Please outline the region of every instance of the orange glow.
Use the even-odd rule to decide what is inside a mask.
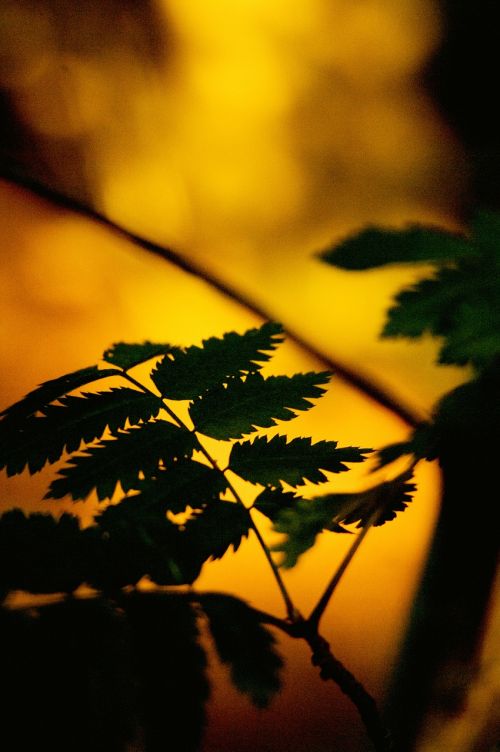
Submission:
[[[12,64],[0,77],[22,126],[38,146],[52,183],[92,198],[97,208],[130,229],[175,248],[249,297],[325,353],[378,380],[424,415],[437,397],[464,378],[459,369],[435,367],[436,342],[410,344],[376,339],[392,294],[416,275],[413,270],[389,268],[355,276],[320,264],[312,253],[366,223],[439,222],[451,226],[463,186],[458,172],[465,158],[414,78],[439,39],[439,19],[431,0],[345,2],[341,0],[255,0],[218,2],[166,0],[161,4],[170,52],[153,64],[136,46],[120,41],[96,55],[71,54],[54,39],[51,17],[31,21],[33,10],[10,10],[14,40],[28,27],[30,44],[0,48]],[[93,363],[112,341],[156,340],[188,345],[229,330],[241,331],[258,323],[254,315],[200,281],[135,248],[102,228],[0,181],[0,233],[5,251],[0,273],[1,406],[8,405],[42,381]],[[435,466],[419,468],[417,501],[395,523],[371,532],[344,579],[328,611],[324,630],[335,651],[380,699],[383,695],[402,635],[436,514],[440,483]],[[285,690],[268,713],[258,713],[235,693],[221,669],[213,668],[217,679],[204,752],[225,752],[236,748],[228,739],[238,736],[238,750],[325,750],[359,751],[365,737],[355,713],[333,687],[325,690],[302,649],[283,641],[282,650],[288,661]],[[334,376],[329,394],[313,410],[285,428],[287,432],[375,447],[404,438],[405,428],[398,419]],[[256,606],[281,614],[275,586],[252,537],[236,556],[205,566],[198,587],[237,593]],[[301,610],[307,613],[345,551],[347,540],[327,534],[286,578]],[[50,475],[45,471],[36,477],[1,478],[2,507],[49,508],[41,499]],[[271,367],[278,374],[324,367],[287,342]],[[359,468],[332,482],[332,488],[355,490],[371,482]],[[88,521],[92,505],[63,503],[50,508],[77,511]],[[69,163],[62,164],[59,150],[70,141],[75,146]],[[89,3],[88,15],[99,19],[95,3]],[[73,173],[84,176],[75,189]]]

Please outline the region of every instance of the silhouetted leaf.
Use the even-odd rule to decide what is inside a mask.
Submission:
[[[18,419],[32,415],[60,397],[82,386],[120,373],[117,369],[98,369],[96,365],[76,371],[61,377],[47,381],[29,393],[22,399],[4,410],[0,414],[7,416],[11,419]]]
[[[333,523],[354,524],[359,528],[365,527],[369,523],[375,512],[379,512],[377,519],[373,522],[374,526],[380,526],[396,518],[397,513],[404,511],[412,499],[417,486],[411,482],[412,476],[412,471],[406,471],[393,479],[380,484],[363,492],[325,495],[321,500],[323,504],[330,506]]]
[[[160,462],[170,463],[177,458],[191,456],[196,440],[189,431],[181,429],[166,421],[159,421],[145,424],[118,434],[115,438],[103,441],[95,447],[88,448],[85,453],[72,456],[70,463],[59,471],[60,477],[53,481],[45,498],[61,498],[69,494],[75,500],[86,498],[92,490],[96,489],[99,500],[111,498],[119,481],[124,491],[136,488],[140,473],[151,474],[158,468]]]
[[[199,574],[206,557],[194,547],[185,532],[166,517],[160,508],[142,504],[140,495],[123,499],[120,503],[108,506],[96,519],[96,525],[87,532],[94,537],[93,559],[89,555],[88,574],[88,583],[105,591],[113,591],[124,586],[136,584],[146,574],[155,583],[161,585],[176,585],[191,584]]]
[[[325,390],[322,385],[327,383],[330,375],[325,373],[316,373],[296,374],[292,376],[271,376],[265,379],[258,373],[248,375],[244,381],[236,379],[223,386],[216,387],[194,401],[190,408],[190,414],[197,431],[218,439],[240,438],[245,434],[255,431],[259,427],[269,427],[276,424],[278,420],[288,421],[295,417],[295,411],[309,410],[312,406],[310,400],[322,396]]]
[[[303,499],[297,499],[294,505],[281,511],[274,519],[274,527],[277,532],[282,533],[287,537],[273,546],[272,550],[284,554],[281,564],[284,568],[291,568],[296,565],[300,556],[314,546],[317,536],[324,530],[347,533],[348,531],[332,521],[332,515],[329,503],[324,503],[321,497],[315,500]]]
[[[151,374],[151,378],[163,396],[172,399],[194,399],[208,389],[217,385],[231,377],[257,371],[271,358],[270,354],[282,340],[282,329],[279,324],[268,322],[258,328],[251,329],[243,334],[233,332],[227,333],[221,338],[214,337],[204,340],[201,347],[191,346],[183,350],[177,348],[161,360]]]
[[[154,477],[150,477],[138,483],[141,499],[141,504],[151,504],[159,508],[176,513],[183,512],[188,505],[194,509],[200,509],[209,502],[219,498],[220,494],[227,489],[227,481],[223,473],[197,461],[181,458],[174,464],[155,473]]]
[[[204,706],[209,693],[209,686],[205,675],[206,661],[204,652],[198,643],[198,633],[195,614],[191,605],[185,598],[169,594],[142,593],[128,598],[124,605],[132,635],[132,653],[134,657],[135,674],[139,685],[139,716],[143,729],[146,752],[165,752],[170,749],[185,752],[198,752],[205,721]]]
[[[0,421],[0,469],[6,467],[8,475],[21,473],[27,465],[31,474],[40,471],[48,460],[51,464],[58,460],[64,451],[71,452],[78,450],[82,442],[90,442],[101,437],[107,427],[112,431],[124,428],[127,422],[131,425],[135,425],[156,415],[161,407],[159,400],[152,395],[128,388],[120,388],[98,393],[84,393],[80,396],[64,396],[59,398],[60,404],[52,404],[42,408],[43,417],[33,416],[18,421],[15,427],[7,424],[4,431]]]
[[[210,629],[220,660],[229,665],[233,682],[240,692],[246,693],[257,707],[266,707],[275,693],[279,691],[281,685],[279,673],[283,662],[274,649],[275,640],[269,630],[262,624],[258,614],[244,602],[235,597],[216,594],[201,595],[199,601],[209,621]]]
[[[308,500],[298,500],[294,505],[282,510],[275,518],[275,530],[286,535],[285,539],[272,548],[284,554],[282,566],[289,568],[295,566],[300,556],[314,546],[318,534],[325,530],[336,532],[350,532],[341,526],[357,523],[357,527],[363,527],[369,523],[379,526],[395,518],[397,513],[405,510],[411,499],[416,486],[409,482],[412,476],[411,472],[405,472],[393,480],[385,482],[363,492],[340,494],[328,494]],[[378,509],[379,515],[374,523],[373,516]]]
[[[375,227],[370,227],[345,239],[333,247],[319,254],[322,259],[333,266],[349,270],[364,270],[396,263],[447,261],[474,254],[475,248],[468,239],[436,228],[420,226],[412,226],[400,230],[382,229]]]
[[[242,539],[248,535],[251,522],[248,511],[238,504],[225,501],[221,501],[209,506],[200,513],[196,513],[186,523],[186,540],[205,560],[211,557],[215,559],[223,557],[231,544],[235,552],[239,547]]]
[[[156,356],[163,355],[173,349],[171,345],[156,343],[146,341],[142,343],[131,344],[120,342],[114,344],[103,353],[103,360],[117,366],[123,370],[127,370]]]
[[[483,212],[474,220],[472,237],[468,239],[435,228],[415,227],[400,231],[369,228],[343,242],[335,249],[327,251],[322,257],[329,263],[348,269],[363,269],[395,262],[432,262],[436,268],[433,276],[425,278],[399,293],[394,306],[390,308],[382,336],[420,338],[425,332],[444,338],[439,354],[439,363],[463,365],[471,363],[478,372],[494,363],[500,351],[500,215]]]
[[[427,459],[431,460],[436,458],[436,436],[435,429],[432,423],[426,422],[420,424],[416,427],[407,441],[391,444],[377,451],[377,463],[374,469],[379,469],[406,455],[412,455],[417,459]]]
[[[253,507],[273,521],[282,510],[292,506],[297,502],[297,497],[295,493],[289,492],[285,492],[281,487],[266,487],[256,498],[254,502]]]
[[[296,438],[287,443],[286,436],[278,435],[269,440],[265,437],[258,437],[253,440],[234,444],[230,453],[229,468],[249,482],[265,485],[276,486],[282,481],[294,486],[300,485],[308,480],[314,483],[323,482],[327,477],[325,471],[336,473],[343,472],[349,469],[345,463],[360,462],[365,459],[364,455],[372,450],[352,447],[337,447],[337,441],[322,441],[312,444],[310,438]]]

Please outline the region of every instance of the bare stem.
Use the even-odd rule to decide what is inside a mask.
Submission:
[[[317,627],[324,612],[325,611],[332,596],[347,568],[371,528],[376,521],[380,513],[380,510],[375,510],[362,530],[356,537],[344,558],[332,577],[309,617],[308,622]]]
[[[148,252],[160,257],[187,273],[201,279],[225,296],[236,302],[263,319],[275,318],[267,310],[241,291],[230,286],[216,275],[172,249],[147,239],[125,228],[88,205],[64,194],[52,187],[48,186],[33,178],[4,166],[0,168],[0,177],[9,182],[24,188],[56,205],[90,219],[110,229],[119,236]],[[299,334],[285,325],[288,337],[303,349],[308,354],[320,362],[325,369],[333,372],[377,403],[397,416],[410,427],[416,427],[424,417],[397,398],[381,384],[375,380],[353,369],[334,358],[327,356]]]
[[[250,526],[254,532],[261,548],[272,571],[274,578],[282,596],[285,605],[288,618],[293,621],[297,618],[297,612],[282,578],[279,570],[272,557],[271,553],[260,532],[257,525],[252,517],[251,512],[245,505],[240,496],[227,476],[226,471],[221,469],[195,433],[198,446],[199,449],[213,468],[224,476],[227,485],[236,503],[243,507],[247,513],[249,518]],[[179,427],[191,432],[189,428],[164,401],[163,399],[150,390],[126,371],[123,371],[121,375],[144,392],[152,394],[161,402],[162,406]]]

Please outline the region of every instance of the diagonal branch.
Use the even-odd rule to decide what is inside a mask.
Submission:
[[[76,213],[110,229],[120,237],[149,252],[164,259],[180,269],[203,280],[209,285],[225,296],[236,302],[263,319],[273,319],[272,315],[244,293],[227,284],[217,276],[172,249],[147,239],[125,228],[92,207],[14,169],[0,165],[0,178],[25,189],[60,207]],[[398,417],[410,427],[415,427],[422,421],[422,416],[411,407],[403,403],[381,384],[318,350],[298,333],[285,326],[289,338],[302,348],[306,353],[320,362],[325,369],[334,372],[349,384]]]

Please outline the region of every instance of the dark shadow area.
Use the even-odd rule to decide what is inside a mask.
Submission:
[[[443,42],[428,66],[426,73],[426,81],[430,92],[445,118],[456,132],[468,151],[470,159],[471,177],[468,200],[470,206],[479,205],[497,209],[500,205],[500,189],[498,179],[500,168],[500,115],[495,96],[498,72],[500,68],[500,35],[498,21],[498,4],[492,0],[440,0],[444,23]]]

